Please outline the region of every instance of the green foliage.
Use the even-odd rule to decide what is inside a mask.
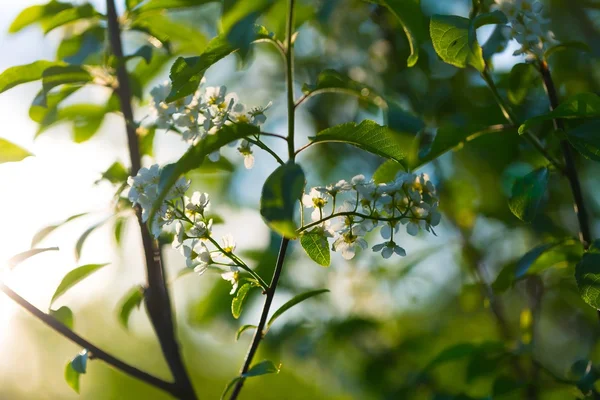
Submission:
[[[102,14],[98,13],[92,5],[88,3],[86,3],[79,6],[71,7],[65,9],[55,14],[49,14],[49,18],[45,18],[41,21],[43,30],[46,34],[57,28],[82,19],[86,19],[98,17],[102,17]]]
[[[41,79],[45,70],[54,66],[64,66],[64,63],[58,62],[41,60],[28,64],[19,66],[11,67],[0,74],[0,93],[19,85]]]
[[[431,19],[430,28],[431,37],[435,51],[442,59],[445,62],[460,68],[464,68],[468,65],[472,66],[480,72],[484,70],[485,66],[482,50],[477,41],[468,39],[473,35],[471,27],[471,22],[469,19],[457,16],[441,15],[433,15]]]
[[[370,2],[381,5],[387,8],[400,23],[409,41],[411,53],[407,61],[408,67],[412,67],[417,63],[419,56],[419,46],[427,40],[427,34],[426,27],[420,5],[420,0],[366,0]]]
[[[538,246],[527,252],[518,262],[516,266],[515,273],[516,278],[521,278],[527,274],[530,273],[530,269],[534,264],[542,255],[550,250],[555,248],[560,245],[564,243],[564,241],[558,241],[556,242],[546,243]]]
[[[569,141],[578,152],[588,159],[596,161],[600,161],[600,135],[597,133],[600,132],[600,120],[595,119],[584,123],[583,123],[574,128],[568,129],[566,133]]]
[[[306,300],[321,294],[329,292],[329,289],[321,289],[319,290],[314,290],[303,293],[296,296],[287,302],[278,309],[271,317],[268,322],[266,326],[267,332],[278,317],[279,317],[288,310],[298,304]]]
[[[73,313],[71,309],[65,306],[62,306],[56,310],[50,309],[49,314],[66,326],[70,329],[73,329],[74,325],[74,317]]]
[[[82,233],[78,239],[75,246],[75,259],[78,260],[80,259],[83,246],[91,233],[108,221],[108,219],[105,219],[91,226]]]
[[[514,104],[521,104],[525,99],[527,95],[539,79],[538,73],[532,64],[519,63],[513,67],[510,73],[508,83],[508,99]]]
[[[122,242],[122,237],[126,227],[127,218],[123,218],[119,217],[121,218],[117,218],[113,227],[115,242],[117,246],[121,246]]]
[[[400,133],[393,131],[387,127],[379,125],[373,121],[369,120],[364,120],[359,124],[352,122],[341,124],[318,132],[316,136],[308,138],[314,143],[337,142],[350,144],[369,152],[383,157],[392,159],[398,163],[402,163],[406,157],[405,141],[403,137]]]
[[[297,238],[296,226],[294,219],[294,212],[305,186],[305,178],[303,170],[298,164],[292,163],[288,163],[277,168],[267,179],[264,184],[262,191],[260,205],[260,212],[263,218],[269,227],[286,238]]]
[[[580,262],[576,265],[575,276],[581,297],[589,305],[597,309],[600,309],[600,252],[598,251],[597,242],[583,255]]]
[[[69,361],[66,365],[65,367],[64,376],[66,382],[75,392],[79,394],[80,392],[80,385],[79,378],[80,374],[73,368],[71,361]]]
[[[328,69],[319,73],[316,84],[312,85],[307,84],[303,84],[302,91],[306,97],[321,93],[340,93],[355,96],[369,101],[378,106],[385,104],[385,101],[371,88],[359,82],[355,81],[344,75],[332,69]]]
[[[114,162],[106,171],[102,173],[102,178],[114,184],[121,184],[126,181],[129,175],[128,172],[121,162]]]
[[[10,162],[17,162],[22,160],[30,156],[34,156],[30,152],[4,139],[0,138],[0,164]]]
[[[540,206],[548,185],[549,173],[548,168],[540,168],[515,181],[509,201],[509,206],[512,213],[524,222],[531,222],[536,215]]]
[[[56,229],[69,222],[83,216],[88,215],[88,213],[81,213],[72,216],[61,222],[57,224],[47,226],[38,231],[33,237],[31,241],[31,247],[33,248],[38,244],[46,237]]]
[[[241,315],[244,303],[246,299],[249,292],[253,285],[249,283],[246,283],[239,288],[236,294],[232,300],[231,307],[232,314],[235,319],[238,319]]]
[[[593,51],[590,48],[586,43],[577,41],[568,41],[570,42],[565,42],[557,44],[547,49],[544,54],[544,58],[547,59],[552,55],[560,52],[573,49],[581,52],[590,53]]]
[[[53,295],[50,303],[53,303],[69,289],[91,274],[109,264],[90,264],[84,265],[73,270],[66,274],[59,285],[55,291]]]
[[[53,0],[43,5],[35,5],[24,9],[15,19],[9,27],[9,33],[15,33],[33,24],[46,21],[65,10],[73,8],[72,3],[62,2]]]
[[[500,53],[505,50],[508,44],[508,39],[502,30],[507,30],[511,28],[505,25],[497,25],[488,39],[482,46],[483,56],[484,60],[488,60],[495,54]]]
[[[48,248],[43,248],[31,249],[24,252],[19,253],[10,258],[7,262],[8,267],[12,269],[16,267],[16,266],[29,258],[41,253],[49,251],[57,251],[60,249],[57,247],[50,247]]]
[[[200,5],[208,3],[216,0],[145,0],[128,0],[128,8],[135,10],[135,12],[139,13],[167,9],[174,9],[191,7]]]
[[[328,241],[324,233],[321,229],[317,228],[303,233],[300,238],[300,242],[302,247],[310,258],[318,264],[325,267],[330,266],[330,250]]]
[[[519,128],[519,133],[522,134],[533,126],[552,119],[569,119],[592,118],[600,118],[600,97],[593,93],[580,93],[571,97],[562,103],[554,110],[546,114],[531,118],[525,121]]]
[[[144,299],[144,289],[141,285],[136,285],[126,293],[126,295],[121,299],[120,304],[118,308],[118,317],[119,321],[124,328],[128,330],[130,316],[134,309],[138,309],[142,303]]]
[[[225,399],[226,395],[240,379],[242,379],[280,372],[280,368],[276,366],[272,361],[265,360],[254,365],[244,374],[240,377],[237,377],[230,381],[225,388],[221,396],[221,400]]]
[[[249,325],[244,325],[242,326],[237,330],[235,339],[237,342],[244,331],[251,329],[255,329],[258,327],[255,325],[251,325],[247,324]]]

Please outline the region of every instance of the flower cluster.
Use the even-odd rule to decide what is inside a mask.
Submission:
[[[258,107],[249,109],[243,104],[239,102],[238,96],[234,93],[228,93],[225,86],[203,88],[204,78],[197,91],[192,95],[167,103],[166,99],[171,91],[171,83],[167,81],[151,90],[152,98],[150,104],[151,112],[157,127],[163,129],[169,129],[180,133],[185,142],[193,143],[211,134],[216,134],[225,124],[240,123],[246,123],[258,126],[262,125],[266,120],[265,111],[270,107],[271,103],[264,107]],[[247,140],[243,140],[237,150],[244,156],[244,164],[248,169],[252,168],[254,160],[251,143]],[[217,161],[220,156],[220,151],[216,151],[208,156],[211,161]],[[236,146],[235,142],[230,146]]]
[[[506,15],[511,25],[510,38],[515,39],[522,47],[515,51],[513,55],[531,54],[537,57],[541,57],[549,44],[556,43],[553,33],[546,28],[549,20],[543,18],[541,13],[543,6],[539,1],[531,0],[495,0],[498,8]]]
[[[356,176],[349,182],[342,180],[329,186],[312,188],[309,193],[303,195],[302,202],[305,208],[312,209],[311,216],[312,223],[305,225],[305,228],[313,228],[310,232],[317,232],[327,238],[335,238],[331,250],[341,252],[344,259],[352,259],[355,255],[357,248],[366,249],[368,244],[363,236],[381,226],[380,233],[384,241],[372,247],[373,251],[380,252],[384,258],[388,258],[394,253],[401,256],[406,254],[405,250],[395,242],[394,237],[398,232],[401,225],[405,225],[407,233],[414,236],[422,230],[433,232],[433,228],[439,224],[441,215],[437,209],[439,201],[435,187],[426,174],[417,175],[401,172],[393,182],[382,184],[377,184],[361,175]],[[341,203],[340,207],[336,207],[336,203]],[[342,193],[346,199],[341,199]]]
[[[213,220],[206,214],[210,208],[210,201],[208,193],[195,192],[188,198],[185,193],[189,188],[190,182],[184,178],[180,178],[169,192],[150,224],[152,233],[157,239],[165,226],[174,223],[175,227],[175,236],[172,244],[174,248],[179,249],[186,260],[186,266],[201,274],[211,265],[226,268],[220,276],[232,284],[232,295],[237,289],[240,276],[239,264],[229,262],[235,260],[234,252],[236,247],[234,239],[231,235],[224,236],[220,245],[212,236],[212,230]],[[158,165],[154,165],[149,168],[142,168],[135,177],[128,177],[129,190],[128,198],[134,205],[139,204],[142,210],[142,218],[144,222],[148,221],[153,206],[158,197],[158,184],[161,171]],[[216,250],[210,251],[206,243],[211,244]]]

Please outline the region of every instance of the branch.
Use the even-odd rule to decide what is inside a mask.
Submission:
[[[264,330],[272,301],[273,300],[284,262],[287,248],[289,243],[289,239],[283,238],[281,244],[276,264],[271,283],[266,293],[266,297],[261,316],[243,365],[240,371],[240,378],[237,382],[230,397],[230,400],[236,400],[243,386],[245,379],[243,376],[250,368],[253,358],[264,335]]]
[[[588,249],[592,241],[592,236],[587,211],[583,197],[580,183],[571,146],[567,140],[561,140],[561,146],[563,155],[565,162],[565,173],[569,181],[574,200],[574,209],[578,219],[579,225],[579,238],[585,249]],[[539,66],[545,89],[549,99],[551,112],[559,105],[557,93],[548,65],[545,61],[541,61]],[[562,119],[554,119],[553,123],[556,130],[564,131],[565,127]]]
[[[0,282],[0,290],[15,302],[38,319],[55,331],[78,345],[88,350],[95,358],[100,360],[132,377],[145,382],[175,396],[176,394],[176,388],[174,384],[163,380],[138,369],[113,356],[99,348],[80,336],[52,316],[45,313],[40,310],[23,298],[4,283]]]
[[[174,379],[180,398],[193,400],[197,398],[180,353],[179,345],[175,336],[175,330],[170,300],[157,243],[152,238],[146,224],[142,221],[140,207],[136,206],[136,213],[141,233],[146,263],[147,281],[147,288],[145,300],[149,316],[163,353]],[[131,175],[136,175],[141,166],[141,159],[139,147],[139,140],[136,130],[131,103],[131,93],[128,74],[125,63],[119,63],[116,70],[119,85],[116,92],[120,99],[121,109],[125,121],[131,165]],[[113,53],[118,60],[122,60],[123,54],[119,23],[115,8],[114,0],[107,0],[107,14],[110,45]]]
[[[295,108],[296,106],[294,98],[294,69],[293,64],[294,60],[293,53],[293,44],[292,40],[294,25],[294,10],[295,0],[289,0],[289,5],[286,32],[286,76],[287,98],[288,126],[288,152],[290,160],[293,161],[295,157],[294,134],[295,128]]]

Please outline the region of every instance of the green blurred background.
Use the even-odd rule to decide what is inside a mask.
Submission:
[[[269,359],[282,365],[281,373],[247,380],[241,399],[526,399],[514,362],[520,362],[528,381],[535,381],[540,399],[568,399],[582,396],[575,386],[557,382],[556,378],[575,379],[571,367],[577,360],[599,361],[598,336],[600,332],[595,311],[581,301],[573,278],[574,262],[582,250],[576,245],[562,246],[537,260],[534,268],[543,272],[515,281],[511,268],[523,254],[539,243],[576,235],[577,227],[566,180],[554,175],[541,214],[528,226],[512,215],[506,203],[514,179],[545,163],[513,130],[481,137],[421,168],[438,185],[444,217],[436,235],[399,236],[408,256],[386,260],[368,250],[349,263],[335,253],[328,269],[313,264],[295,242],[274,302],[276,307],[306,289],[328,288],[332,292],[304,303],[282,317],[263,342],[256,360]],[[140,368],[169,380],[169,373],[144,311],[134,311],[128,332],[116,320],[117,307],[124,293],[144,279],[140,241],[133,217],[129,218],[120,247],[114,242],[112,219],[92,233],[84,245],[81,260],[76,261],[72,252],[78,237],[91,225],[110,216],[114,186],[105,181],[93,184],[116,159],[127,165],[126,139],[121,118],[111,113],[101,118],[98,130],[82,143],[72,143],[70,122],[53,125],[34,141],[39,126],[27,118],[28,108],[40,85],[34,82],[0,95],[0,136],[25,147],[36,155],[20,163],[0,165],[2,225],[0,232],[0,260],[27,249],[36,231],[80,212],[94,211],[53,233],[42,242],[62,249],[32,258],[1,279],[43,310],[63,275],[78,264],[110,262],[109,266],[77,286],[59,301],[75,310],[75,330],[92,342]],[[475,70],[461,70],[441,63],[430,44],[423,45],[417,66],[406,68],[409,46],[401,28],[388,12],[370,3],[352,0],[299,0],[297,14],[296,93],[304,83],[314,83],[319,71],[330,67],[370,86],[390,102],[389,126],[416,135],[425,146],[439,127],[470,130],[503,122],[503,117]],[[63,380],[64,365],[80,350],[0,295],[0,399],[167,399],[166,395],[94,360],[81,380],[81,395],[75,394]],[[263,300],[256,290],[239,321],[231,316],[228,283],[215,275],[175,277],[184,264],[182,257],[167,245],[164,250],[184,356],[201,399],[216,399],[240,367],[250,339],[248,332],[235,342],[237,327],[257,322]],[[271,235],[257,212],[261,184],[277,165],[257,149],[254,170],[245,169],[235,150],[223,153],[229,161],[193,172],[193,187],[211,194],[214,208],[226,221],[215,228],[216,235],[233,233],[241,253],[264,278],[271,275],[280,238]],[[592,46],[591,54],[568,51],[555,55],[551,67],[562,98],[583,91],[600,92],[600,3],[592,0],[544,0],[551,29],[561,41],[582,40]],[[258,44],[243,62],[233,54],[207,71],[207,85],[225,85],[251,107],[273,102],[264,130],[285,134],[286,119],[283,65],[277,53],[266,44]],[[44,34],[36,25],[15,34],[7,34],[11,22],[31,1],[0,0],[0,69],[41,59],[53,59],[61,40],[80,33],[76,26]],[[158,15],[151,23],[172,38],[174,54],[197,55],[218,31],[222,4],[215,2]],[[352,147],[328,143],[300,155],[310,186],[323,185],[361,173],[370,176],[382,160]],[[352,97],[329,93],[302,104],[297,121],[298,145],[320,129],[339,123],[370,118],[382,123],[383,112]],[[135,113],[139,120],[148,114],[147,99],[150,88],[166,79],[173,58],[157,50],[150,66],[135,66],[146,85]],[[578,162],[595,238],[599,235],[598,165],[581,158]],[[162,164],[178,159],[187,147],[175,134],[156,133],[153,159]],[[472,0],[421,0],[424,14],[468,15]],[[522,103],[514,106],[521,119],[544,112],[549,106],[538,81]],[[510,55],[519,46],[509,43],[505,51],[493,56],[494,76],[504,91],[511,66],[524,59]],[[282,39],[287,1],[279,0],[258,20]],[[79,91],[71,103],[104,104],[111,93],[98,87]],[[501,304],[510,338],[504,338],[487,295],[490,286]],[[147,40],[138,32],[125,32],[125,47],[131,53]],[[553,149],[558,145],[544,128],[539,135]],[[488,26],[477,33],[482,44],[492,31]],[[536,323],[533,335],[527,317],[533,311]],[[103,13],[106,5],[98,0],[92,3]],[[277,150],[285,150],[279,142],[269,142]],[[505,346],[512,350],[511,357],[501,350]],[[534,293],[543,286],[541,298]]]

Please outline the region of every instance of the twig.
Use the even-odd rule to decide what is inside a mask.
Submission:
[[[38,319],[55,331],[78,345],[88,350],[95,358],[103,361],[113,367],[139,380],[143,381],[164,391],[173,395],[177,393],[176,388],[174,384],[163,380],[138,369],[113,356],[99,348],[77,334],[52,316],[43,312],[30,303],[2,282],[0,282],[0,290],[15,302]]]
[[[147,285],[145,300],[150,319],[161,346],[162,352],[173,376],[178,393],[178,397],[188,400],[197,400],[194,389],[183,362],[176,337],[170,300],[157,243],[152,239],[151,235],[141,217],[141,211],[138,205],[136,212],[140,228],[146,261]],[[137,135],[131,104],[131,93],[128,73],[124,63],[119,63],[116,69],[119,84],[116,92],[120,100],[121,109],[125,121],[131,164],[131,175],[136,175],[141,166],[141,159],[139,147],[139,139]],[[117,59],[123,59],[123,54],[119,22],[115,7],[114,0],[107,0],[107,14],[110,45],[113,53]]]
[[[289,6],[287,22],[286,37],[286,76],[287,98],[288,124],[288,152],[290,161],[293,161],[295,157],[294,135],[295,127],[295,108],[296,106],[294,98],[294,67],[293,44],[292,40],[294,25],[294,14],[295,0],[289,0]]]
[[[230,397],[230,400],[236,400],[243,386],[245,378],[242,377],[249,369],[252,362],[253,358],[264,335],[263,331],[267,321],[267,319],[281,273],[287,249],[290,240],[285,238],[282,240],[276,265],[270,286],[266,292],[266,297],[259,323],[257,327],[243,365],[240,371],[240,377],[235,386]]]

